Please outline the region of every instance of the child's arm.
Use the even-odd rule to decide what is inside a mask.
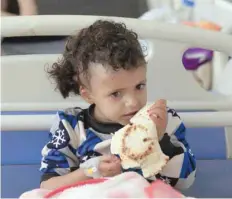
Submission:
[[[165,167],[156,177],[179,189],[186,189],[190,187],[193,183],[195,179],[196,167],[196,161],[194,156],[191,151],[190,147],[185,138],[185,133],[186,129],[180,118],[177,114],[174,109],[168,109],[168,124],[166,129],[166,133],[162,139],[161,138],[160,145],[162,150],[170,159]]]
[[[78,111],[74,111],[70,113],[60,111],[56,116],[55,120],[52,127],[50,131],[50,140],[44,147],[42,151],[42,160],[40,169],[43,173],[41,179],[41,188],[48,189],[53,189],[64,185],[68,185],[78,181],[81,181],[89,178],[84,175],[84,173],[79,167],[79,159],[76,154],[78,148],[80,144],[80,128],[78,125],[78,117],[77,115]]]
[[[90,179],[92,178],[88,177],[87,177],[82,169],[78,169],[74,171],[69,173],[62,176],[57,176],[50,178],[47,180],[41,182],[40,187],[40,188],[52,190],[63,186],[72,184],[76,182]]]

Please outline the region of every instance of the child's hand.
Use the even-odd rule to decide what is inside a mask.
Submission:
[[[112,177],[116,175],[121,174],[122,170],[121,172],[121,163],[119,158],[113,155],[103,155],[100,160],[99,166],[98,167],[99,171],[103,177]]]
[[[166,130],[167,124],[167,117],[168,119],[166,104],[166,100],[161,100],[163,99],[159,100],[148,110],[149,115],[152,120],[156,125],[159,141],[162,138]]]

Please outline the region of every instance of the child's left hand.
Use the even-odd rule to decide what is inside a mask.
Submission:
[[[162,100],[158,100],[148,111],[148,113],[153,122],[156,124],[157,131],[159,140],[162,138],[166,130],[167,124],[167,120],[168,116],[167,113],[166,100],[160,99]]]

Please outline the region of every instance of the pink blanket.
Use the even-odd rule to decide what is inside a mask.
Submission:
[[[20,199],[25,198],[58,198],[56,199],[65,198],[71,198],[69,197],[76,198],[184,198],[184,196],[170,186],[159,180],[156,181],[151,184],[149,183],[142,177],[136,173],[132,172],[127,172],[122,174],[106,180],[100,183],[94,184],[87,184],[83,186],[70,186],[51,191],[51,190],[36,189],[25,193],[20,196]]]

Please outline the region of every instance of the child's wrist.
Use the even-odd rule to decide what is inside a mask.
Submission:
[[[163,139],[165,132],[165,130],[158,128],[157,129],[158,140],[161,141]]]
[[[90,177],[96,179],[97,178],[101,178],[102,177],[98,169],[99,168],[93,167],[89,168],[85,168],[83,169],[85,176]]]
[[[102,177],[100,173],[98,168],[99,162],[100,162],[99,157],[94,157],[96,158],[92,158],[88,160],[80,165],[80,168],[83,169],[85,176],[93,178],[98,178]]]

